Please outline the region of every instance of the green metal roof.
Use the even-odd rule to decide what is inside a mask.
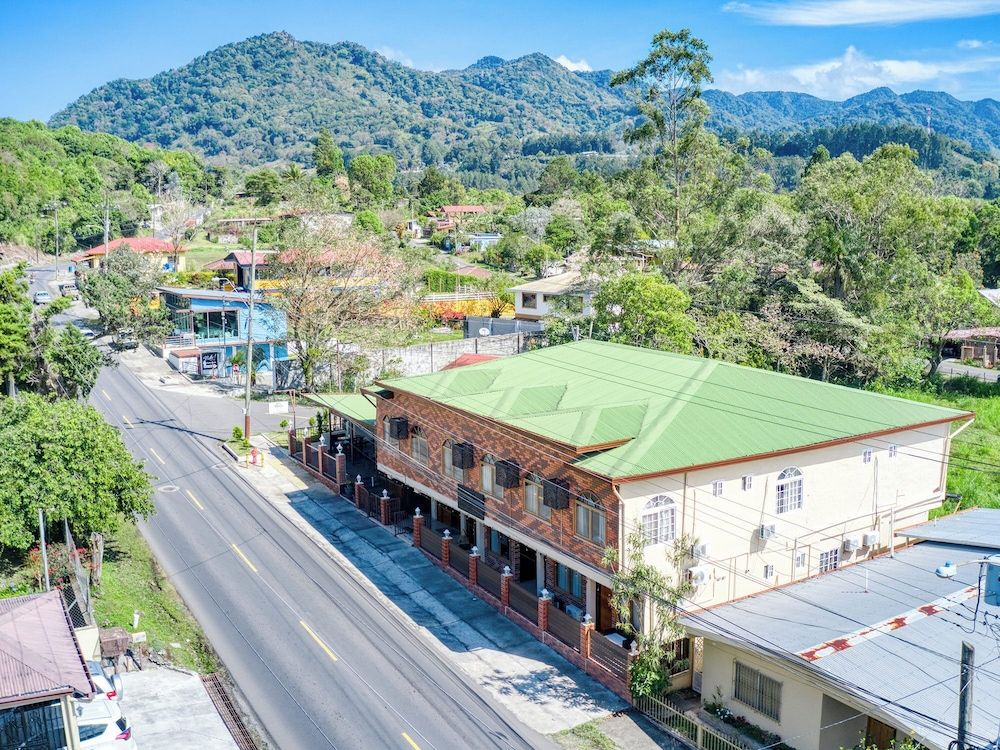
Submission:
[[[703,358],[617,344],[584,340],[434,374],[381,381],[385,387],[418,395],[573,447],[581,454],[575,465],[606,477],[627,478],[740,459],[916,425],[968,418],[970,413],[788,375]]]
[[[363,395],[359,393],[334,393],[332,394],[302,394],[302,400],[331,410],[338,414],[358,422],[374,424],[376,419],[376,407]]]

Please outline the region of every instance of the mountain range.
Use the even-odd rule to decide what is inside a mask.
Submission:
[[[116,80],[95,89],[52,116],[50,126],[74,124],[85,130],[108,132],[130,140],[172,148],[189,148],[220,161],[259,164],[288,160],[309,162],[312,140],[321,127],[328,127],[347,153],[389,150],[404,169],[443,162],[476,159],[483,171],[530,139],[561,136],[580,139],[580,150],[592,150],[594,135],[606,135],[609,149],[634,110],[625,93],[610,86],[611,71],[572,72],[539,52],[510,60],[488,55],[465,69],[436,72],[414,70],[352,42],[328,44],[296,40],[285,32],[276,32],[221,46],[185,65],[142,80]],[[712,113],[710,127],[760,132],[795,131],[863,122],[927,124],[935,130],[985,151],[1000,151],[1000,102],[990,99],[967,103],[944,93],[919,91],[900,95],[883,87],[838,103],[795,92],[753,92],[737,96],[717,89],[704,92]]]

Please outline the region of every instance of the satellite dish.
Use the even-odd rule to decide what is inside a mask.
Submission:
[[[478,331],[478,335],[485,337],[485,336],[489,336],[491,333],[490,329],[487,327],[481,327]]]

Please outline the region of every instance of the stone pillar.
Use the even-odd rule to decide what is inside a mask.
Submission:
[[[509,566],[504,566],[504,567],[501,577],[501,603],[504,608],[509,607],[509,597],[510,587],[513,576],[513,574]]]
[[[591,651],[590,647],[591,637],[594,631],[594,624],[592,619],[588,613],[584,619],[580,626],[580,653],[582,658],[589,659]]]
[[[335,456],[335,480],[338,486],[341,487],[346,483],[346,456],[343,452],[342,446],[339,442],[337,445],[337,452]]]
[[[419,507],[417,507],[412,520],[413,522],[413,542],[414,546],[419,548],[421,544],[421,531],[424,519],[422,515]]]
[[[452,539],[450,530],[445,529],[441,541],[441,562],[446,568],[450,563],[450,548]]]
[[[472,586],[478,586],[478,565],[480,557],[478,546],[473,546],[470,551],[468,576],[469,582]]]
[[[360,506],[360,500],[361,496],[360,493],[365,491],[364,484],[360,475],[357,475],[354,486],[354,495],[353,497],[356,508]]]
[[[537,618],[539,628],[544,632],[548,632],[549,613],[549,609],[552,599],[552,595],[547,589],[543,588],[539,597],[538,602]]]
[[[387,526],[391,523],[389,503],[390,503],[390,498],[387,490],[383,489],[380,499],[380,521],[383,525]]]

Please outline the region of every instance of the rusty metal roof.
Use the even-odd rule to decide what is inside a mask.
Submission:
[[[55,697],[78,692],[89,696],[94,690],[60,592],[54,590],[42,594],[0,599],[0,705],[28,700]]]

